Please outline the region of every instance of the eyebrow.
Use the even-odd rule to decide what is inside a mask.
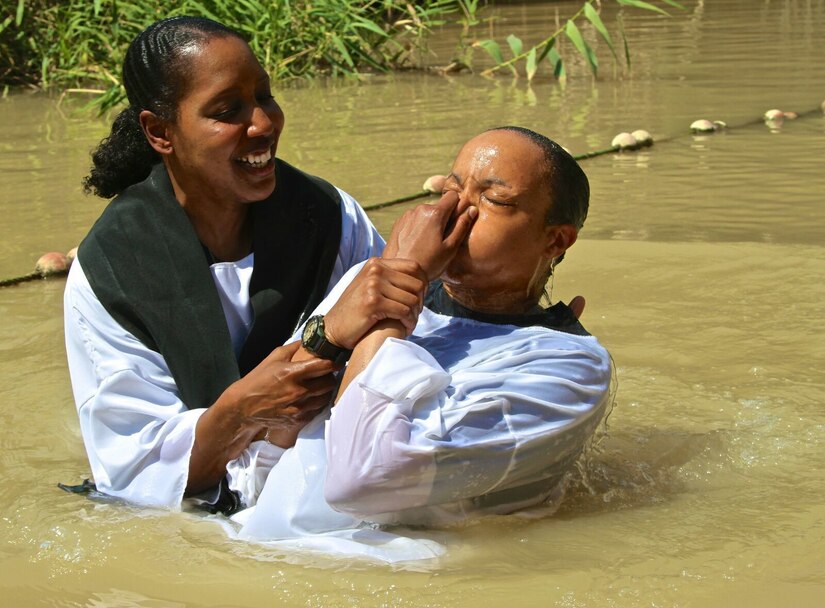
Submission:
[[[504,186],[510,188],[512,187],[509,183],[504,180],[500,178],[495,176],[491,176],[480,183],[484,186],[495,185],[499,185]],[[448,176],[454,178],[460,185],[462,182],[461,176],[452,171]]]

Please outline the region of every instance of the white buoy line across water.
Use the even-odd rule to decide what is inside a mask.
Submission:
[[[779,127],[787,120],[792,120],[819,112],[825,115],[825,99],[818,108],[801,113],[774,108],[766,111],[761,118],[732,127],[720,120],[698,119],[692,122],[688,130],[694,135],[705,135],[730,129],[747,127],[763,122],[770,128],[775,129]],[[45,252],[36,262],[34,272],[6,279],[0,279],[0,287],[6,287],[34,280],[62,276],[66,275],[77,253],[77,246],[66,253],[56,252]],[[610,147],[572,156],[578,161],[607,154],[628,152],[652,146],[655,141],[660,143],[675,140],[683,135],[678,135],[654,139],[650,133],[642,128],[629,132],[621,132],[612,139]],[[441,193],[447,176],[437,174],[431,176],[423,183],[421,191],[385,202],[362,206],[367,211],[380,209]]]

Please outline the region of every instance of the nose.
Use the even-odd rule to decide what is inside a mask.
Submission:
[[[248,128],[248,135],[250,138],[254,137],[269,136],[276,130],[280,131],[283,125],[283,114],[279,107],[275,110],[267,111],[267,109],[257,104],[252,110]]]
[[[459,214],[471,206],[479,204],[477,200],[478,196],[471,187],[469,183],[466,183],[458,193],[459,197],[459,202],[456,211]]]

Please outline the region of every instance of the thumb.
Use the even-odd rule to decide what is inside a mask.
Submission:
[[[444,246],[449,249],[454,249],[459,247],[467,238],[475,221],[478,216],[478,210],[476,206],[471,205],[460,215],[451,229],[444,239]]]
[[[573,298],[568,305],[577,319],[581,317],[585,307],[585,301],[584,297],[579,295]]]

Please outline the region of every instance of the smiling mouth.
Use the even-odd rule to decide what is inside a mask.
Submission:
[[[265,152],[256,154],[254,153],[236,159],[237,162],[244,164],[253,168],[264,168],[269,164],[272,158],[272,154],[271,150],[266,150]]]

